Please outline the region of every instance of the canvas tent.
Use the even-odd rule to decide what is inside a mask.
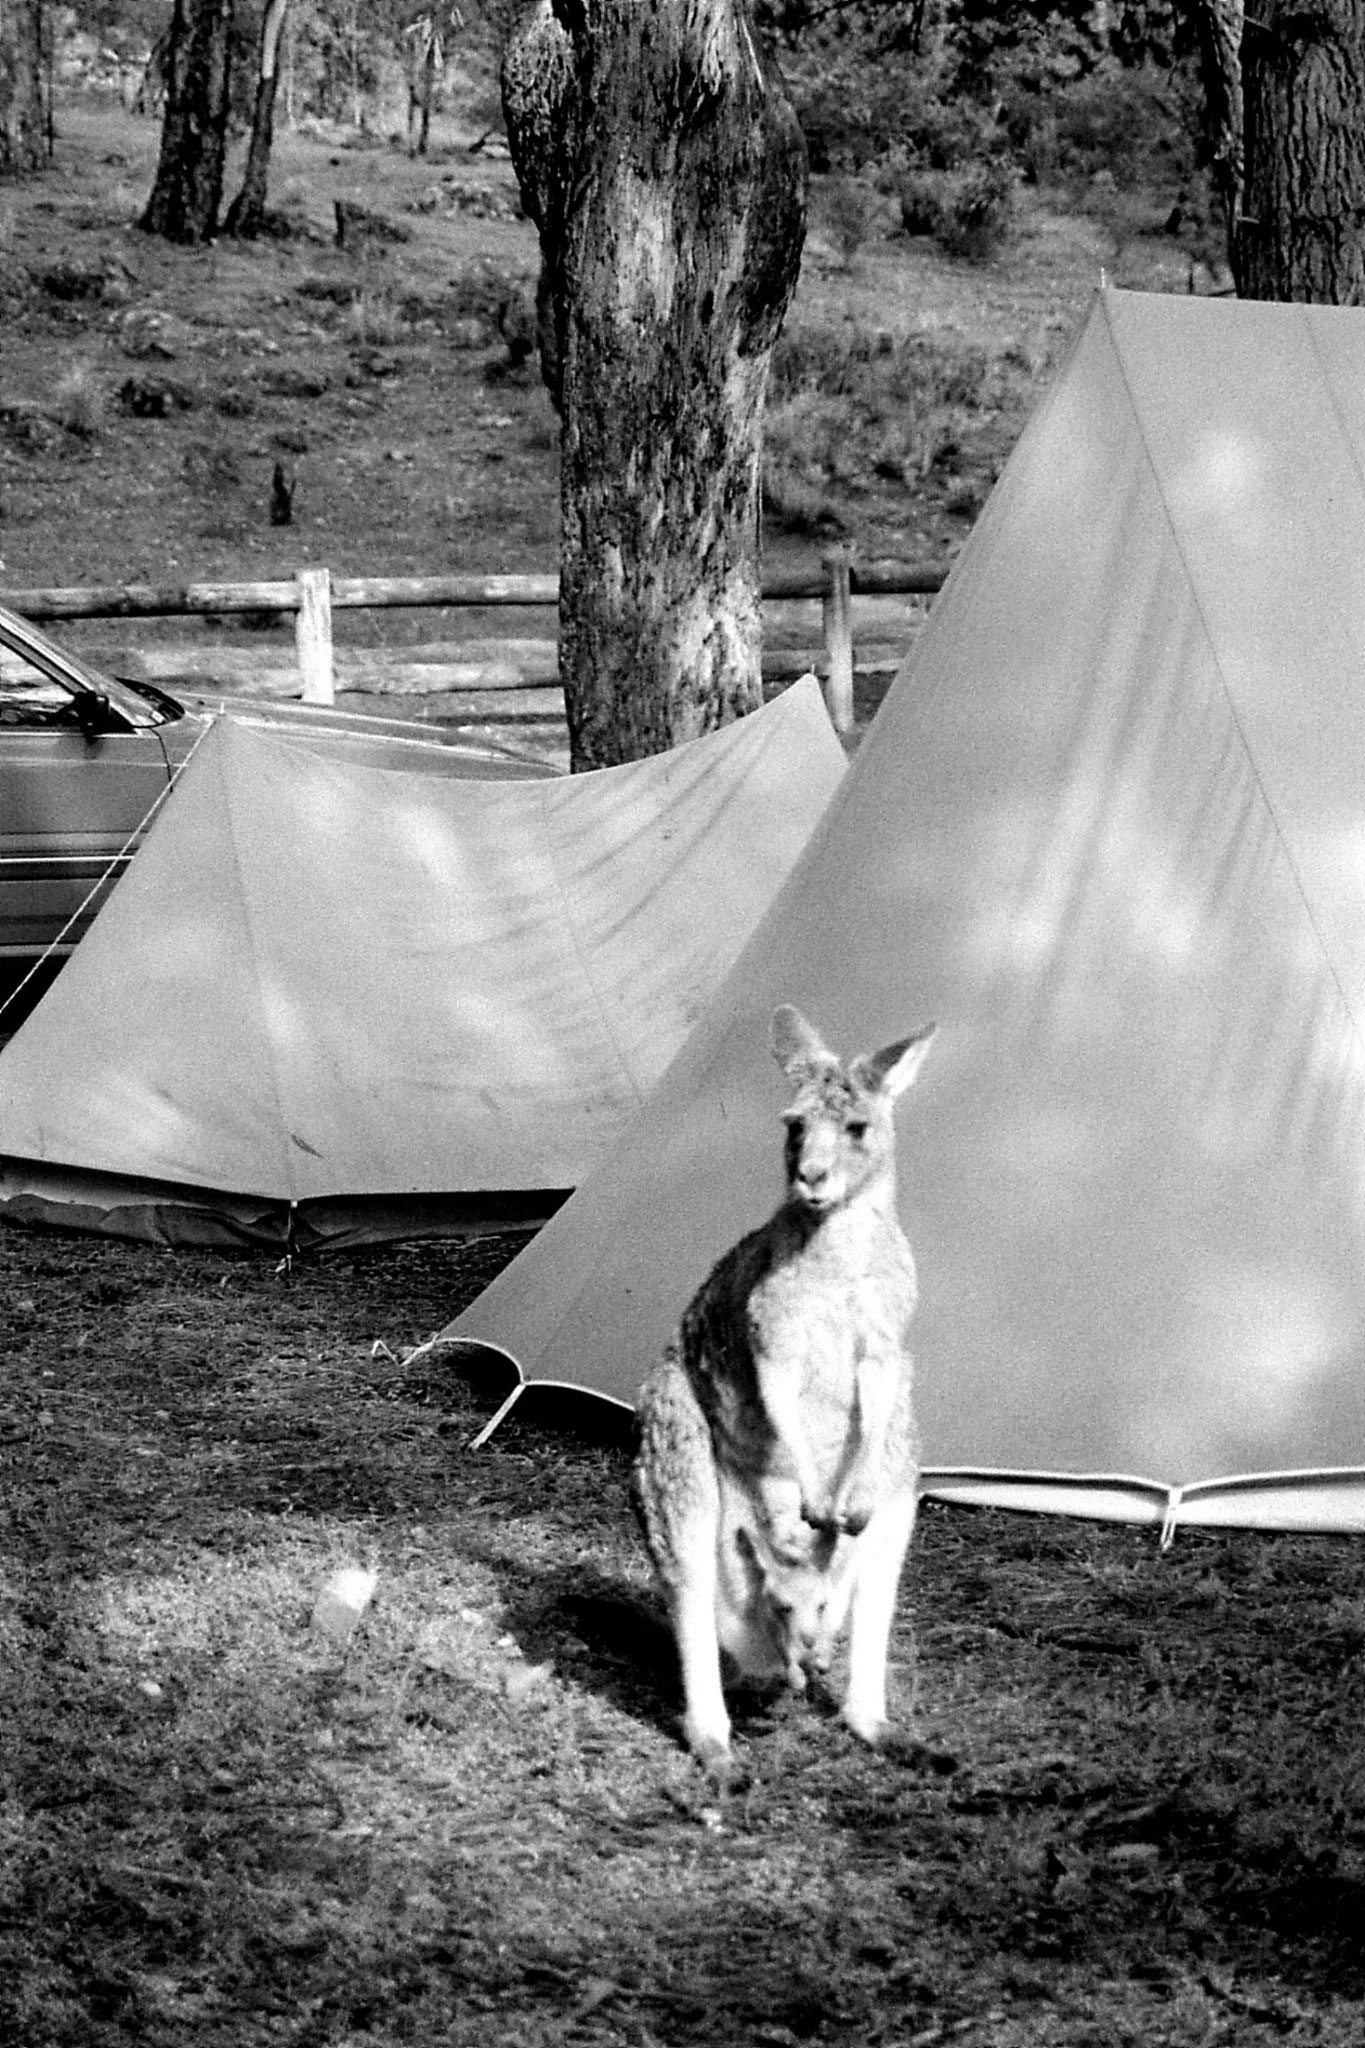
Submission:
[[[792,863],[844,771],[844,755],[811,677],[753,716],[657,758],[580,777],[482,781],[357,765],[297,741],[223,719],[199,749],[128,873],[43,1001],[0,1055],[0,1213],[180,1242],[357,1240],[547,1214],[633,1113],[670,1059]]]
[[[1365,312],[1105,292],[1098,298],[1059,377],[1028,425],[921,636],[808,849],[661,1085],[619,1144],[527,1250],[442,1335],[510,1357],[527,1380],[579,1385],[628,1403],[694,1286],[726,1244],[765,1215],[779,1191],[781,1082],[766,1048],[771,1009],[793,1000],[846,1052],[871,1048],[936,1018],[940,1037],[900,1113],[903,1209],[922,1274],[916,1350],[929,1483],[941,1495],[1144,1520],[1339,1528],[1365,1525]]]

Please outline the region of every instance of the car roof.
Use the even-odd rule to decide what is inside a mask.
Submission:
[[[487,734],[466,735],[434,723],[390,718],[376,712],[307,705],[292,700],[247,698],[231,690],[219,691],[200,678],[185,678],[185,686],[155,685],[155,700],[55,642],[21,615],[0,604],[0,642],[72,690],[102,693],[133,729],[164,728],[171,708],[196,722],[227,715],[326,744],[340,743],[349,756],[397,766],[430,767],[442,773],[483,777],[551,777],[563,772],[557,764]]]

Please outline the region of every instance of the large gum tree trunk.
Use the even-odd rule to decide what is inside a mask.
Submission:
[[[270,158],[272,149],[281,39],[290,0],[267,0],[262,17],[252,128],[242,186],[229,209],[225,223],[225,233],[244,239],[259,236],[265,219]]]
[[[661,751],[751,710],[761,702],[758,532],[762,409],[769,357],[796,282],[804,233],[807,172],[804,143],[778,73],[760,57],[743,0],[532,0],[515,21],[503,60],[503,106],[524,201],[541,234],[541,361],[562,417],[561,663],[574,768],[597,767]]]
[[[44,127],[41,70],[41,0],[0,0],[0,175],[21,175],[37,170],[42,165]]]
[[[228,109],[230,38],[234,0],[175,0],[166,60],[166,100],[158,168],[148,204],[138,224],[145,231],[175,242],[195,243],[209,240],[216,231],[223,184]]]
[[[1245,175],[1238,239],[1237,284],[1242,297],[1355,305],[1365,303],[1365,0],[1264,0],[1247,17],[1241,42]]]

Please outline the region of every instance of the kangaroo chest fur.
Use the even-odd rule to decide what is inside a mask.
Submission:
[[[678,1353],[710,1425],[717,1464],[741,1480],[781,1474],[785,1454],[777,1414],[800,1408],[807,1445],[822,1480],[831,1485],[868,1421],[867,1410],[892,1406],[912,1375],[906,1335],[916,1304],[916,1275],[910,1248],[896,1222],[879,1208],[856,1206],[816,1221],[783,1210],[768,1227],[742,1240],[719,1262],[683,1316]]]

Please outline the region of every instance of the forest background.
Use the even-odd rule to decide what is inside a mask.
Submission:
[[[0,547],[10,588],[52,580],[36,561],[63,561],[62,582],[253,574],[244,557],[304,552],[348,574],[557,566],[559,431],[534,363],[536,251],[504,143],[496,69],[509,7],[472,0],[461,14],[295,0],[285,19],[266,235],[173,256],[158,238],[133,231],[151,191],[160,111],[156,51],[170,12],[145,0],[46,11],[46,90],[60,103],[44,171],[0,185]],[[773,357],[765,419],[763,549],[771,562],[846,539],[862,554],[951,560],[1089,295],[1101,280],[1168,290],[1230,290],[1196,55],[1184,14],[1168,6],[884,5],[768,0],[759,15],[785,69],[813,165],[810,225],[798,291]],[[224,205],[240,177],[255,83],[260,10],[243,0],[234,8],[233,136]],[[426,153],[413,95],[435,31],[442,52]],[[275,462],[299,482],[288,535],[267,527]],[[544,632],[543,620],[464,620],[472,632]],[[341,247],[336,205],[370,215]]]

